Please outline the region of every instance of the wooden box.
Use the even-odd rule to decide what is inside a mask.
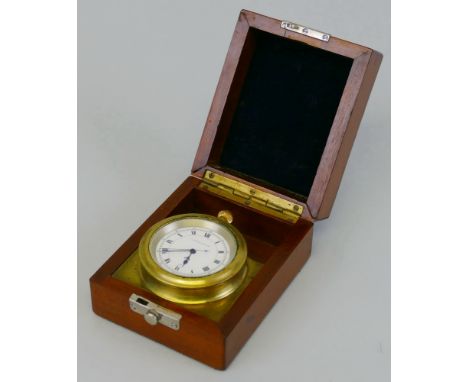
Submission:
[[[238,20],[190,175],[169,197],[129,238],[90,279],[93,310],[99,315],[215,368],[222,369],[227,367],[310,256],[314,222],[329,216],[347,160],[382,58],[381,54],[371,49],[295,24],[274,19],[245,10],[240,12]],[[194,212],[214,215],[221,209],[229,209],[235,217],[234,225],[242,232],[247,242],[251,272],[242,290],[229,298],[200,306],[185,306],[166,301],[145,289],[138,278],[136,253],[140,239],[148,228],[160,220],[175,214]],[[140,315],[129,308],[129,298],[133,293],[181,315],[179,331],[162,325],[150,326]]]

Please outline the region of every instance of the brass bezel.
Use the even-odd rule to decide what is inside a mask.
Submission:
[[[204,214],[191,213],[187,214],[177,215],[165,219],[152,226],[144,235],[141,240],[139,246],[140,275],[146,287],[156,294],[168,300],[175,302],[189,304],[203,303],[224,298],[236,290],[242,283],[247,273],[247,245],[241,233],[224,219]],[[200,227],[217,225],[231,233],[234,239],[237,248],[232,261],[223,269],[213,274],[202,277],[185,277],[173,274],[159,266],[152,256],[150,249],[151,242],[155,233],[174,222],[197,219]]]

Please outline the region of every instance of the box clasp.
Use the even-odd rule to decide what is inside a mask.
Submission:
[[[180,326],[181,315],[175,312],[171,311],[148,300],[142,297],[135,294],[132,294],[129,299],[129,305],[131,310],[143,316],[144,320],[149,324],[153,326],[159,324],[161,324],[174,330],[179,330]]]
[[[294,223],[299,219],[303,211],[303,206],[256,188],[250,186],[235,180],[228,178],[209,170],[207,170],[204,174],[200,187],[213,193],[243,204],[272,216]]]
[[[317,39],[326,42],[328,42],[331,36],[329,34],[311,29],[307,27],[287,21],[282,21],[281,26],[281,28],[298,33]]]

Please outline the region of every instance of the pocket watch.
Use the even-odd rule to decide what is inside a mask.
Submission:
[[[152,226],[143,236],[139,245],[140,277],[146,287],[155,294],[169,301],[186,304],[199,304],[219,300],[231,294],[241,286],[247,274],[247,245],[241,233],[232,225],[233,217],[231,213],[223,210],[219,212],[217,217],[204,214],[192,213],[173,216],[165,219]]]

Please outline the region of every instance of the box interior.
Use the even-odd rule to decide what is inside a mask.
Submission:
[[[186,309],[216,322],[220,322],[228,315],[236,301],[241,294],[254,294],[253,290],[249,289],[251,282],[258,276],[267,281],[272,275],[265,277],[261,272],[269,272],[267,267],[263,266],[280,253],[288,238],[290,246],[292,232],[296,238],[297,233],[303,231],[305,235],[313,223],[301,220],[294,224],[270,217],[265,216],[249,208],[232,202],[217,195],[212,194],[198,188],[193,188],[180,203],[168,213],[167,217],[179,214],[190,213],[200,213],[212,215],[216,215],[220,210],[227,209],[232,212],[234,219],[233,223],[243,235],[247,243],[249,260],[249,274],[245,283],[240,290],[233,295],[217,302],[194,305],[178,305]],[[113,277],[137,287],[145,289],[139,278],[137,253],[135,250],[129,257],[114,273]]]
[[[219,125],[217,135],[209,157],[209,165],[302,200],[306,199],[310,192],[353,62],[351,58],[346,57],[250,27]]]

